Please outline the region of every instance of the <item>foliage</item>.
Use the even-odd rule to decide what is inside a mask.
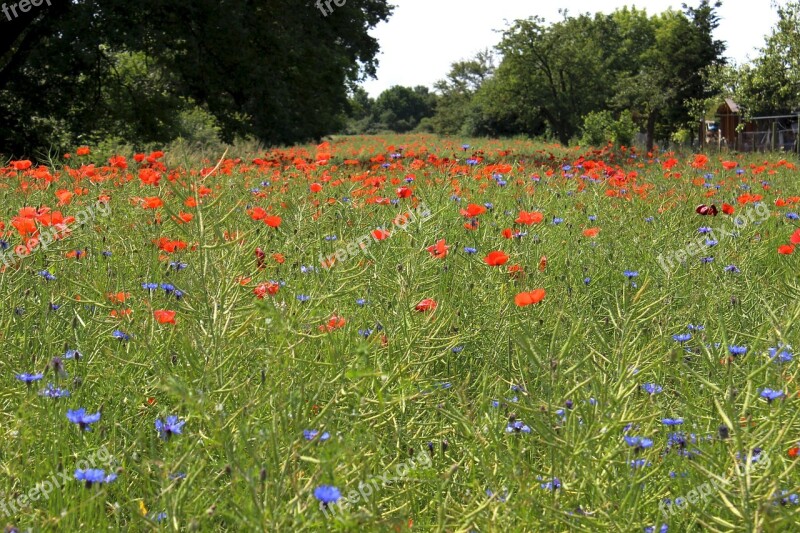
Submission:
[[[324,17],[312,0],[269,0],[220,2],[212,1],[143,0],[135,3],[121,0],[53,0],[51,7],[35,8],[9,22],[4,20],[0,43],[0,147],[16,154],[62,145],[65,137],[76,143],[81,138],[98,140],[112,131],[133,143],[164,142],[180,135],[181,112],[192,102],[215,117],[223,141],[250,134],[266,143],[279,144],[320,137],[339,128],[347,100],[347,87],[375,72],[378,43],[367,31],[390,16],[391,8],[385,0],[349,0]]]

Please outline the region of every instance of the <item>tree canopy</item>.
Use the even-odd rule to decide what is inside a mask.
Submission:
[[[224,140],[247,134],[269,144],[290,143],[320,137],[338,128],[347,105],[347,88],[375,72],[378,43],[367,31],[390,16],[392,9],[386,0],[349,0],[324,16],[312,0],[233,0],[221,3],[209,0],[184,1],[168,0],[51,0],[52,5],[35,8],[10,21],[3,20],[0,46],[0,147],[18,153],[50,146],[63,146],[85,138],[118,135],[133,143],[164,142],[180,133],[182,114],[198,108],[214,119]]]

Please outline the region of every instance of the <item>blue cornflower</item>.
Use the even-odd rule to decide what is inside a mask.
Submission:
[[[624,440],[629,446],[643,449],[653,447],[653,440],[643,437],[624,436]]]
[[[708,227],[700,227],[697,231],[701,234],[705,234],[710,233],[713,231],[712,228]]]
[[[505,187],[507,184],[507,182],[505,180],[499,179],[495,182],[501,187]]]
[[[359,329],[358,332],[359,335],[365,338],[368,338],[375,331],[372,329],[369,328],[365,329]]]
[[[645,218],[645,222],[651,223],[654,222],[654,217],[650,216],[652,217],[649,217]]]
[[[56,277],[47,270],[43,270],[36,273],[40,276],[44,277],[46,281],[51,281],[56,280]]]
[[[129,341],[131,337],[130,336],[130,335],[120,330],[114,330],[112,333],[112,337],[119,340],[124,341]]]
[[[152,291],[158,289],[158,285],[159,284],[155,283],[146,282],[141,284],[142,288],[146,290]]]
[[[315,498],[319,500],[323,504],[327,507],[330,503],[336,503],[341,497],[341,493],[339,489],[333,486],[325,485],[321,485],[314,490],[314,494]]]
[[[167,440],[173,435],[182,433],[182,428],[186,421],[179,421],[178,417],[174,415],[166,416],[166,421],[162,422],[160,418],[155,421],[155,427],[161,438]]]
[[[714,257],[704,257],[699,260],[703,263],[710,263],[714,261]]]
[[[735,273],[740,273],[740,270],[734,265],[729,265],[724,268],[725,273],[726,272]]]
[[[790,212],[786,214],[786,218],[790,219],[791,220],[796,220],[800,219],[800,215],[797,215],[799,214],[792,212]]]
[[[477,249],[472,247],[465,247],[464,249],[465,253],[469,254],[473,254],[477,253]]]
[[[303,433],[305,439],[309,441],[314,440],[320,432],[317,430],[304,430]],[[330,434],[327,432],[323,432],[319,437],[319,441],[322,442],[326,441],[330,438]]]
[[[301,265],[300,270],[302,274],[306,274],[315,272],[315,268],[313,266],[309,266]]]
[[[789,362],[793,360],[793,355],[791,352],[791,347],[779,345],[778,347],[772,347],[768,348],[769,355],[772,360],[782,363]]]
[[[644,528],[644,533],[656,533],[655,526],[648,526]],[[668,531],[668,525],[666,524],[662,524],[658,531],[658,533],[667,533]]]
[[[716,246],[718,243],[718,241],[713,239],[706,239],[705,242],[706,245],[710,247]]]
[[[462,144],[462,150],[466,151],[467,150],[471,147],[470,146],[469,144]]]
[[[541,488],[547,490],[556,490],[561,488],[561,483],[559,478],[555,477],[552,480],[541,484],[540,485]]]
[[[642,385],[642,389],[651,395],[659,393],[663,391],[663,387],[659,385],[651,383],[646,383]]]
[[[178,289],[175,289],[173,292],[173,296],[178,300],[182,299],[185,294],[184,292]]]
[[[335,241],[339,238],[335,235],[329,235],[324,237],[324,240],[329,242],[334,241]]]
[[[584,277],[583,283],[588,286],[591,282],[591,278],[590,277],[586,277],[585,279]]]
[[[635,469],[647,466],[651,466],[652,463],[648,462],[646,459],[642,458],[640,459],[633,460],[630,462],[630,466]]]
[[[95,423],[100,420],[101,415],[100,412],[91,415],[87,414],[85,408],[80,408],[76,410],[68,410],[67,417],[70,422],[77,424],[82,431],[90,431],[90,424]]]
[[[509,422],[506,428],[506,433],[530,433],[531,429],[521,421],[515,421],[513,422]]]
[[[456,346],[451,349],[452,353],[460,353],[465,348],[462,346]]]
[[[111,257],[113,255],[111,251],[106,250],[102,252],[102,255],[106,257]]]
[[[595,215],[589,215],[588,218],[589,221],[593,221],[592,222],[597,220],[597,216]]]
[[[188,263],[178,262],[170,262],[169,267],[177,271],[180,271],[188,267]]]
[[[638,271],[625,270],[623,273],[623,275],[627,277],[629,279],[631,279],[635,277],[638,277],[639,274]]]
[[[704,326],[702,325],[697,325],[689,324],[687,327],[687,329],[697,331],[704,331]]]
[[[164,290],[167,295],[171,294],[175,289],[174,285],[167,283],[161,283],[160,288]]]
[[[51,383],[48,383],[45,389],[41,390],[39,394],[42,396],[53,398],[69,397],[70,395],[69,391],[67,390],[56,387]]]
[[[564,219],[559,217],[554,217],[552,221],[553,226],[554,225],[558,225],[562,223],[563,223]]]
[[[466,160],[466,164],[472,166],[478,165],[479,164],[477,160],[473,158],[471,158]]]
[[[764,388],[760,393],[760,397],[766,399],[770,404],[774,400],[778,399],[784,395],[783,391],[768,389],[770,388]]]
[[[9,248],[10,246],[11,245],[7,242],[1,239],[0,240],[0,249],[5,250]]]
[[[96,484],[109,483],[113,481],[117,478],[117,475],[113,473],[106,475],[105,471],[101,469],[88,469],[84,470],[76,469],[74,476],[76,480],[85,481],[87,488],[92,486],[92,484]]]
[[[366,305],[367,301],[365,299],[361,298],[360,298],[356,300],[356,304],[362,307]]]
[[[745,346],[738,346],[732,345],[728,347],[729,353],[734,356],[744,355],[747,351],[747,347]]]
[[[43,374],[38,374],[23,373],[17,374],[15,376],[17,380],[24,382],[29,384],[40,380],[43,378]]]
[[[686,342],[692,338],[692,335],[689,333],[684,333],[682,334],[676,334],[672,335],[673,340],[682,343]]]
[[[296,299],[300,301],[301,302],[305,302],[309,300],[310,298],[310,296],[300,294],[296,296]]]
[[[83,356],[81,352],[75,349],[67,349],[64,355],[64,359],[74,359],[78,360]]]
[[[665,418],[660,421],[665,425],[670,426],[675,426],[683,424],[683,419],[681,418],[674,418],[676,419],[669,418]]]
[[[484,208],[485,206],[487,210],[493,210],[494,206],[493,203],[489,202],[485,202],[487,203],[484,203]]]

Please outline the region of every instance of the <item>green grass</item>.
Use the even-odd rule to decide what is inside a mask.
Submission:
[[[796,169],[778,163],[778,156],[711,156],[706,169],[692,169],[693,154],[679,154],[671,178],[661,166],[671,154],[602,153],[513,141],[459,140],[412,137],[336,139],[328,165],[300,168],[296,159],[317,160],[314,146],[226,160],[215,174],[202,178],[216,163],[167,158],[169,168],[158,186],[141,186],[132,157],[127,171],[101,168],[93,179],[56,167],[54,183],[12,170],[0,179],[0,217],[12,247],[22,242],[11,221],[23,206],[48,206],[73,217],[107,193],[111,214],[94,219],[0,274],[0,502],[15,500],[46,480],[60,479],[53,492],[0,519],[23,530],[516,531],[638,531],[667,522],[671,531],[790,531],[800,527],[796,504],[780,505],[776,493],[798,491],[796,460],[787,453],[799,442],[797,360],[778,365],[766,353],[779,343],[798,346],[799,288],[796,256],[776,253],[798,226],[774,200],[800,194]],[[317,260],[379,227],[390,228],[397,213],[423,201],[433,214],[326,271]],[[730,216],[702,217],[694,212],[698,203],[733,204],[738,215],[756,208],[735,201],[744,192],[762,195],[764,217],[735,230]],[[703,225],[713,227],[719,243],[667,271],[659,267],[658,256],[687,248]],[[330,518],[313,496],[319,485],[334,485],[347,497],[377,478],[368,494]],[[612,186],[604,173],[598,182],[562,175],[583,156],[618,168],[630,181]],[[87,487],[72,477],[80,462],[106,450],[112,459],[90,465],[119,475],[112,483]],[[78,349],[84,357],[64,361],[67,378],[48,372],[43,380],[26,387],[14,374],[43,371],[68,349]],[[659,503],[704,487],[705,496],[665,518]],[[162,441],[153,424],[171,414],[186,421],[182,434]],[[80,407],[102,415],[87,433],[68,421],[66,411]],[[475,231],[466,230],[459,209],[492,202]],[[543,302],[519,309],[513,296],[540,287],[548,292]],[[279,228],[271,228],[247,215],[257,205],[283,217]],[[396,206],[364,202],[371,196],[391,198],[406,184],[415,192]],[[544,212],[542,224],[523,227],[513,222],[520,210]],[[185,293],[184,299],[140,287],[143,282],[170,283]],[[51,399],[37,395],[48,381],[70,390],[70,398]],[[153,243],[162,237],[187,242],[187,249],[167,255]],[[285,282],[276,295],[257,299],[252,289],[270,280]],[[56,189],[88,188],[68,205],[57,206]],[[484,169],[490,164],[511,164],[501,188]],[[495,249],[509,254],[508,265],[489,268],[482,258]],[[720,188],[712,198],[693,180],[708,173]],[[446,259],[435,259],[425,249],[443,238],[450,247]],[[624,435],[650,438],[654,445],[638,452],[624,441]],[[176,325],[156,323],[153,310],[177,310]],[[383,153],[388,163],[399,145],[406,156],[387,168],[369,160]],[[682,454],[667,438],[674,430],[684,432],[689,443]],[[136,198],[160,196],[165,207],[145,211]],[[785,391],[786,397],[769,403],[758,396],[764,387]],[[703,324],[683,346],[671,337],[687,331],[687,324]],[[436,311],[421,314],[413,308],[426,297],[438,301]],[[341,330],[319,331],[334,314],[347,320]],[[730,345],[747,346],[747,353],[724,365]],[[331,434],[326,442],[304,440],[306,428]],[[506,433],[508,420],[523,421],[531,433]],[[744,175],[722,168],[721,159],[737,160]],[[486,160],[471,168],[464,161],[479,149]],[[504,239],[505,227],[528,232],[522,239]],[[194,214],[192,222],[178,225],[172,218],[182,211]],[[683,425],[670,429],[660,422],[667,417],[684,419]],[[755,447],[762,450],[759,462],[743,467]],[[125,304],[108,300],[116,292],[131,293]],[[130,318],[113,318],[111,310],[133,309]],[[641,387],[658,383],[664,391],[650,396]],[[589,226],[602,228],[594,240],[581,235]],[[264,269],[257,268],[256,246],[265,251]],[[132,335],[128,343],[112,338],[115,329]],[[556,476],[562,485],[556,490],[540,487]],[[254,157],[274,160],[272,167],[251,164]],[[523,266],[524,276],[508,275],[511,264]],[[65,257],[73,249],[88,252],[80,259]],[[202,202],[195,209],[183,205],[190,196]],[[325,185],[321,193],[308,192],[313,181]],[[36,273],[46,269],[57,278],[49,282]],[[188,264],[180,272],[169,267],[173,260]],[[368,191],[364,179],[382,177]]]

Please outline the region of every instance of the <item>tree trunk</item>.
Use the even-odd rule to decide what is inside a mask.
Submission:
[[[655,130],[657,115],[657,111],[652,111],[648,116],[646,127],[646,152],[652,152],[654,145],[654,140]]]

